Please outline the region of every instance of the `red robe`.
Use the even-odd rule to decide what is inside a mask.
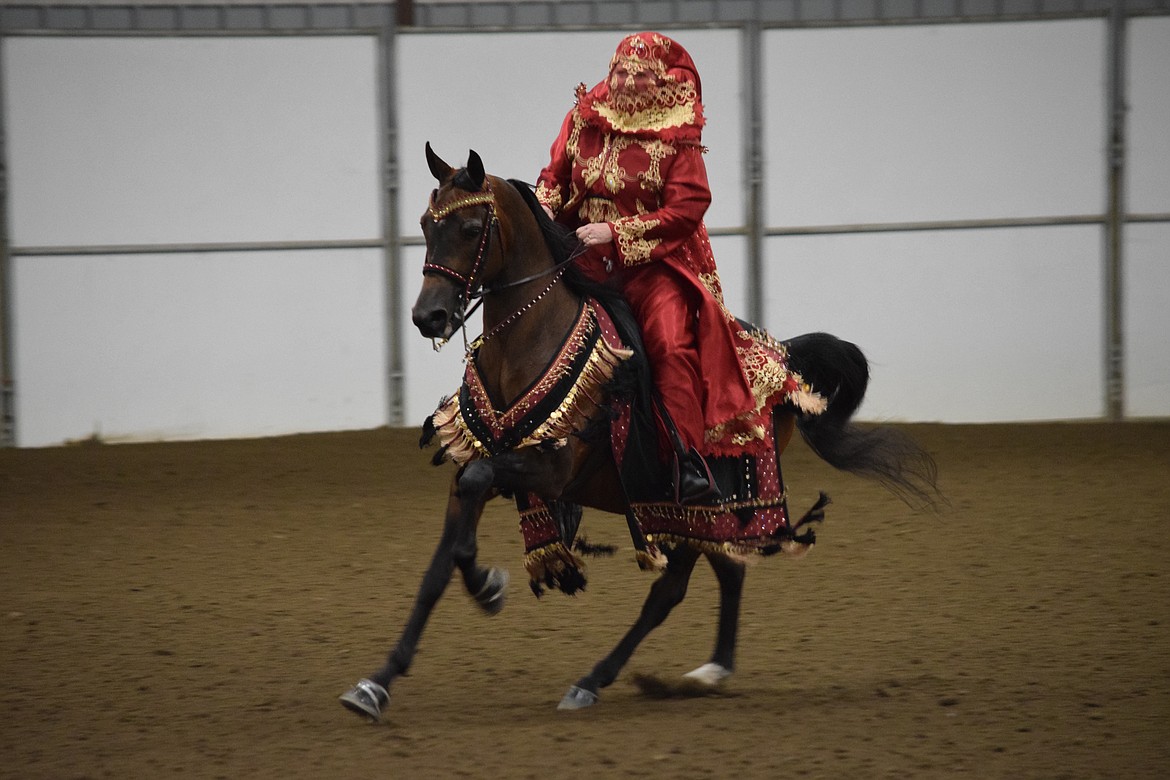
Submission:
[[[551,149],[550,164],[539,174],[537,197],[553,210],[560,222],[573,229],[585,223],[606,222],[614,235],[614,243],[592,247],[577,260],[586,273],[600,282],[612,278],[625,293],[641,325],[655,380],[686,445],[714,455],[720,427],[759,406],[737,348],[746,348],[746,334],[723,305],[721,288],[703,217],[712,199],[698,138],[673,140],[614,132],[593,120],[579,104],[568,114]]]

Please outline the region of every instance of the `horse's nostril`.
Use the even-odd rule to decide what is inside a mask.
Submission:
[[[412,314],[412,320],[423,336],[428,337],[438,336],[442,335],[447,323],[448,318],[446,312],[441,309],[433,309],[429,311],[414,311]]]

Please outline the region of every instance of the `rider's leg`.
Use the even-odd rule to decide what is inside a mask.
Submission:
[[[682,501],[713,497],[714,485],[709,471],[698,451],[705,429],[703,409],[704,389],[699,367],[695,294],[669,267],[651,263],[629,276],[624,289],[641,327],[643,340],[654,377],[655,385],[669,420],[666,425],[669,432],[665,437],[677,465],[676,491]]]

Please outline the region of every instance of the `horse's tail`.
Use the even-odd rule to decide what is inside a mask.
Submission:
[[[876,426],[859,427],[850,420],[863,400],[869,380],[868,361],[856,345],[826,333],[811,333],[786,340],[790,367],[827,400],[827,408],[818,415],[798,411],[797,427],[805,441],[816,454],[835,468],[877,481],[907,503],[916,506],[932,506],[940,496],[937,487],[937,467],[933,458],[905,433],[888,427]]]

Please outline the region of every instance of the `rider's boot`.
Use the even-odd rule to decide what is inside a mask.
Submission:
[[[689,451],[676,453],[674,465],[674,474],[675,502],[681,504],[687,504],[717,501],[721,496],[706,460],[692,447]]]

